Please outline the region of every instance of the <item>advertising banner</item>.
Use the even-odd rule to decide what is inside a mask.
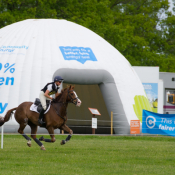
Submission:
[[[164,135],[175,136],[175,114],[162,114],[154,113],[149,111],[143,110],[142,115],[142,133],[157,134]]]
[[[59,47],[65,60],[75,60],[83,64],[87,61],[89,60],[92,61],[97,61],[97,60],[92,50],[90,49],[92,48],[85,47],[87,48],[83,47],[73,47],[67,46],[65,47],[61,46]]]
[[[15,63],[13,62],[3,62],[1,59],[0,64],[0,98],[1,96],[0,101],[0,114],[6,113],[5,112],[6,108],[7,110],[8,102],[8,97],[9,99],[8,93],[9,87],[14,86],[15,79],[14,77],[15,67]],[[1,48],[0,52],[2,50]]]
[[[131,120],[130,123],[130,134],[140,134],[140,120]]]
[[[157,113],[158,101],[158,83],[142,83],[144,87],[147,97],[151,105],[152,109],[152,111]]]

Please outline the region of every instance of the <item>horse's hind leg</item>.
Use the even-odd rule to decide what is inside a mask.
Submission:
[[[66,125],[65,124],[60,128],[67,132],[69,133],[69,134],[66,139],[67,140],[62,140],[60,144],[63,145],[64,144],[71,139],[72,134],[73,136],[73,131]]]
[[[20,124],[20,126],[18,130],[19,133],[28,141],[27,144],[30,148],[31,146],[31,139],[22,131],[25,129],[26,125],[27,124],[24,123]]]
[[[45,150],[45,148],[43,144],[36,138],[37,126],[37,125],[32,124],[34,123],[28,123],[31,128],[31,136],[36,143],[40,146],[41,150]]]

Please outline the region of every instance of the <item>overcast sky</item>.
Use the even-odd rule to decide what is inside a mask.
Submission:
[[[170,6],[169,10],[172,11],[173,5],[173,4],[172,0],[167,0],[170,2]]]
[[[173,6],[174,8],[173,1],[172,0],[168,0],[170,4],[170,6],[169,11],[170,11],[175,14],[175,12],[173,12]],[[165,19],[166,17],[165,13],[162,13],[161,16],[158,12],[158,15],[159,19]],[[161,11],[161,10],[160,9],[160,11]]]

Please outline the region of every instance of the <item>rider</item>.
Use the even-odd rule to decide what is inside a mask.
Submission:
[[[54,98],[53,98],[49,96],[55,94],[55,98],[58,96],[58,90],[60,87],[58,86],[60,86],[64,79],[61,76],[57,76],[54,78],[54,82],[49,83],[42,89],[41,90],[39,97],[43,108],[41,112],[40,113],[38,122],[42,125],[43,123],[42,118],[44,113],[46,109],[46,100],[54,100]]]

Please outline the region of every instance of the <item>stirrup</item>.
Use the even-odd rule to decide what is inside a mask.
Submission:
[[[40,119],[39,118],[38,122],[41,126],[42,125],[46,122],[44,122]]]

